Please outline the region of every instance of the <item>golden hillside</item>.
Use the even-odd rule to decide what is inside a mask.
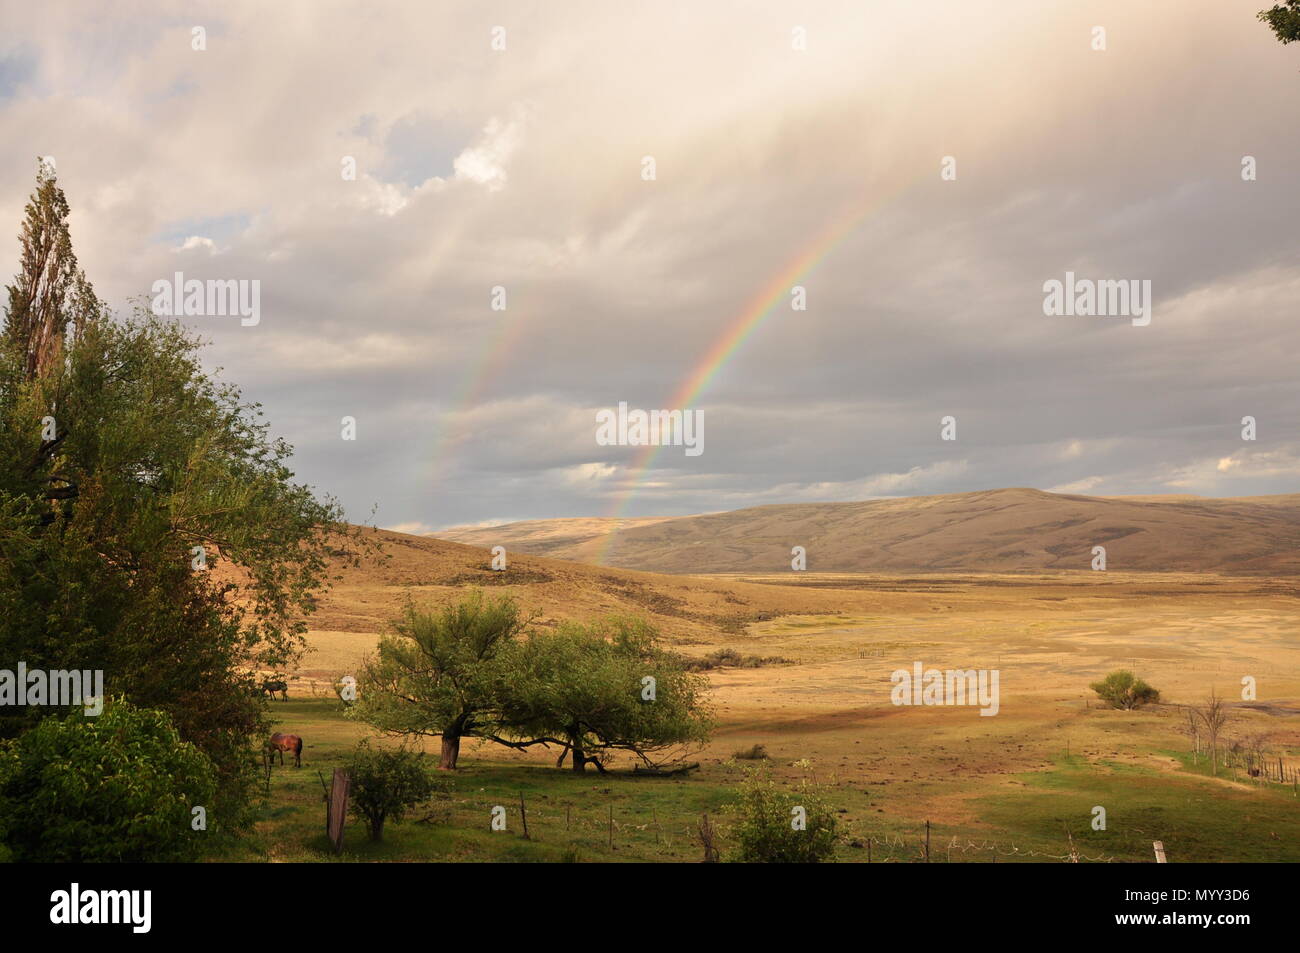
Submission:
[[[608,549],[609,565],[665,573],[766,572],[789,571],[792,546],[805,546],[809,571],[836,572],[961,571],[998,572],[1089,569],[1094,545],[1106,547],[1109,571],[1195,571],[1285,573],[1300,571],[1300,494],[1219,499],[1184,496],[1111,498],[1055,494],[1033,489],[1016,488],[956,494],[859,502],[770,505],[728,512],[635,522],[620,528]],[[511,553],[539,553],[575,561],[594,560],[604,545],[608,520],[578,519],[535,521],[485,528],[455,528],[439,532],[439,537],[486,547],[501,544]]]

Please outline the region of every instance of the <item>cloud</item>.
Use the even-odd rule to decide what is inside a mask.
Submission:
[[[211,239],[203,236],[190,236],[183,241],[177,250],[180,251],[187,251],[199,249],[205,250],[214,255],[217,251],[215,242]]]
[[[400,523],[383,527],[383,528],[394,532],[412,535],[426,535],[433,532],[434,528],[424,523],[416,521],[412,522]]]
[[[296,446],[295,471],[364,519],[374,503],[391,526],[443,526],[510,517],[677,514],[775,502],[1040,486],[1079,492],[1216,494],[1290,492],[1300,432],[1295,301],[1300,298],[1300,126],[1275,120],[1300,111],[1294,59],[1248,11],[1210,0],[1184,3],[1174,30],[1163,6],[1101,0],[1087,7],[1011,0],[992,17],[974,4],[828,1],[800,11],[809,49],[791,49],[789,4],[760,0],[736,10],[680,0],[641,6],[586,0],[509,10],[507,50],[489,45],[498,16],[473,7],[396,6],[380,18],[347,6],[291,3],[273,17],[255,3],[204,8],[166,1],[97,12],[1,1],[0,123],[12,148],[0,156],[0,222],[19,223],[39,154],[56,156],[79,259],[103,295],[122,309],[160,277],[259,279],[262,323],[196,319],[194,328],[212,342],[204,360],[263,406],[275,432]],[[636,449],[595,445],[593,407],[663,407],[693,379],[709,431],[702,457],[661,454],[641,474]],[[1152,280],[1153,323],[1043,316],[1042,282],[1065,274]],[[1087,42],[1094,22],[1106,22],[1112,49],[1096,54]],[[208,50],[191,50],[188,25],[200,15],[208,27]],[[1256,416],[1260,441],[1243,450],[1239,420]],[[788,284],[806,286],[808,310],[791,310]],[[358,419],[358,441],[338,439],[343,415]],[[1240,158],[1256,156],[1259,179],[1241,180]],[[943,416],[957,417],[957,441],[939,439]],[[939,178],[942,156],[956,157],[957,179]],[[493,287],[508,290],[507,311],[491,310]],[[642,156],[656,157],[657,179],[641,179]],[[344,155],[356,160],[356,179],[339,174]]]
[[[455,175],[459,178],[485,186],[491,191],[497,191],[504,187],[507,177],[506,164],[519,147],[522,136],[523,110],[517,108],[515,118],[505,121],[493,117],[487,124],[477,144],[466,149],[457,156],[453,163]]]
[[[1094,475],[1072,482],[1046,488],[1048,492],[1064,494],[1087,494],[1105,484],[1107,478]]]

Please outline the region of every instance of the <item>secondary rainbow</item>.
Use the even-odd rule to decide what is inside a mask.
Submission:
[[[663,407],[670,409],[687,409],[709,385],[716,375],[775,310],[777,305],[789,299],[792,287],[806,278],[873,211],[882,204],[869,198],[835,220],[778,271],[728,324],[697,365]],[[625,488],[617,494],[606,515],[608,519],[621,520],[662,446],[648,445],[638,449],[629,468]],[[603,538],[595,558],[596,565],[604,565],[618,532],[616,524]],[[897,189],[890,193],[890,198],[897,196],[901,190]]]
[[[464,439],[463,425],[457,426],[458,419],[465,410],[476,405],[507,363],[522,337],[526,320],[522,312],[507,313],[485,337],[476,357],[464,375],[448,410],[440,416],[430,456],[430,483],[437,483],[442,468],[448,461],[448,452]]]

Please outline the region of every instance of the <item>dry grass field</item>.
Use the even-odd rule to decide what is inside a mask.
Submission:
[[[546,627],[563,619],[632,612],[649,617],[677,650],[698,657],[724,649],[770,661],[757,666],[715,669],[709,672],[718,727],[691,780],[706,807],[738,779],[735,753],[762,744],[778,781],[811,776],[841,793],[849,826],[910,860],[914,835],[928,819],[968,861],[989,853],[1063,855],[1072,835],[1087,858],[1149,860],[1150,840],[1163,838],[1176,859],[1300,859],[1300,801],[1291,785],[1270,784],[1191,759],[1183,707],[1216,692],[1230,701],[1229,739],[1257,739],[1291,772],[1300,765],[1300,588],[1286,576],[1072,571],[1021,573],[784,573],[683,576],[600,568],[534,556],[512,556],[506,572],[490,572],[485,549],[377,530],[385,555],[346,569],[321,604],[291,693],[321,699],[313,718],[323,717],[331,680],[352,670],[405,600],[442,605],[476,588],[512,594]],[[976,707],[897,707],[890,702],[890,673],[917,662],[937,669],[996,669],[1000,674],[1000,712],[984,718]],[[1161,704],[1130,712],[1102,709],[1088,685],[1115,668],[1130,668],[1162,692]],[[470,744],[465,755],[473,770],[534,771],[530,778],[553,778],[552,755]],[[324,717],[318,738],[360,738],[365,727]],[[1102,844],[1088,825],[1095,805],[1107,807],[1111,828]],[[1244,676],[1257,680],[1257,700],[1240,701]],[[658,803],[633,792],[622,808]],[[648,849],[643,859],[686,859]]]

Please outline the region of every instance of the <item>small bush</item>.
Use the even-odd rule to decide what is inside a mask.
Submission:
[[[734,860],[750,863],[808,863],[833,862],[836,846],[842,838],[835,815],[824,799],[818,786],[805,780],[793,790],[781,791],[761,770],[750,770],[740,786],[736,801],[725,808],[734,819],[732,834],[737,842]],[[795,808],[803,808],[801,827],[798,822]]]
[[[175,862],[195,859],[206,846],[206,832],[192,830],[192,807],[203,806],[211,812],[217,788],[215,769],[210,759],[193,745],[182,741],[168,714],[158,710],[136,708],[122,700],[110,700],[98,717],[87,717],[80,708],[65,717],[50,716],[0,750],[0,817],[5,818],[3,836],[15,862]]]
[[[1159,702],[1159,692],[1127,670],[1118,670],[1107,675],[1105,679],[1091,684],[1090,688],[1112,708],[1127,710],[1135,709],[1144,704]]]
[[[764,744],[756,744],[747,749],[742,749],[734,753],[733,757],[738,760],[767,760],[769,757]]]
[[[768,656],[744,655],[732,648],[724,648],[715,651],[701,658],[688,659],[685,664],[686,668],[691,671],[705,671],[724,668],[756,668],[779,664],[789,664],[791,660],[778,656]]]
[[[357,746],[346,767],[350,778],[349,811],[362,820],[372,841],[382,841],[384,823],[390,819],[399,823],[411,808],[429,799],[450,782],[436,779],[426,764],[422,754],[405,748],[393,750],[372,748],[364,739]]]

